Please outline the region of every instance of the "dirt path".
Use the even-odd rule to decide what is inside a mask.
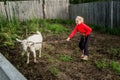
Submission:
[[[120,61],[119,57],[115,57],[111,58],[111,54],[109,52],[110,50],[114,48],[114,49],[119,48],[120,50],[120,37],[111,35],[103,34],[97,32],[93,32],[91,36],[91,41],[89,47],[89,61],[83,61],[80,59],[81,51],[80,51],[78,46],[80,35],[78,34],[69,42],[64,42],[66,41],[61,42],[51,43],[47,43],[43,44],[42,54],[42,58],[37,58],[38,62],[37,64],[34,64],[31,56],[30,60],[30,64],[28,65],[24,62],[26,62],[26,58],[24,55],[22,58],[21,53],[22,51],[20,47],[18,49],[18,47],[11,49],[10,49],[2,48],[4,49],[0,51],[3,52],[1,53],[6,52],[4,55],[10,60],[10,62],[16,66],[20,72],[22,72],[28,80],[120,80],[120,76],[114,72],[109,69],[101,70],[98,69],[95,64],[95,60],[101,60],[105,58],[106,59],[109,61],[114,60],[120,62]],[[45,42],[62,40],[67,38],[68,35],[64,35],[62,34],[60,35],[52,35],[46,36],[44,40]],[[61,55],[67,55],[72,57],[72,60],[70,61],[65,62],[60,60],[59,57]],[[58,69],[59,70],[56,76],[51,71],[52,67],[53,69],[54,67]],[[17,44],[15,45],[19,46],[21,45]],[[8,52],[10,53],[7,53]]]

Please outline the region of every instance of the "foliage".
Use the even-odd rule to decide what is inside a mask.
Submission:
[[[49,72],[50,71],[55,77],[59,72],[59,69],[58,68],[54,66],[55,67],[50,68]]]
[[[45,25],[46,29],[50,31],[50,32],[57,33],[62,33],[68,31],[68,29],[64,27],[60,24],[52,24],[46,23]]]
[[[64,62],[68,62],[73,60],[73,58],[71,56],[67,55],[60,55],[58,56],[59,60],[60,60]]]
[[[118,62],[112,61],[110,64],[110,68],[117,73],[120,74],[120,64]]]
[[[14,20],[8,21],[7,20],[4,16],[0,15],[0,42],[2,47],[2,45],[7,46],[13,46],[14,45],[14,41],[12,41],[16,38],[14,37],[17,37],[17,33],[16,35],[17,30],[19,31],[20,28],[19,28],[19,24],[17,19],[16,18],[12,19]],[[17,29],[17,28],[18,28],[18,29]]]
[[[95,60],[95,64],[97,67],[97,68],[101,70],[106,69],[110,69],[117,73],[118,74],[120,74],[120,64],[118,62],[112,61],[108,63],[106,59],[103,59],[100,61]]]
[[[103,70],[101,69],[106,69],[108,66],[108,62],[107,64],[106,59],[103,59],[100,61],[95,60],[95,63],[98,69]]]
[[[24,22],[24,29],[26,33],[26,37],[28,33],[37,32],[35,31],[39,30],[39,20],[34,18],[33,19],[28,21]]]
[[[23,38],[27,37],[27,35],[28,37],[30,33],[34,33],[38,30],[42,32],[44,32],[44,31],[48,33],[56,33],[54,34],[58,33],[62,33],[70,31],[68,30],[70,29],[65,28],[62,24],[61,26],[61,23],[68,24],[67,21],[63,20],[64,21],[60,20],[52,20],[54,19],[50,20],[51,19],[47,20],[37,19],[33,18],[32,20],[28,20],[21,22],[16,18],[15,17],[11,20],[9,21],[2,15],[0,15],[0,42],[1,46],[14,46],[15,44],[15,40],[17,37],[22,39]]]

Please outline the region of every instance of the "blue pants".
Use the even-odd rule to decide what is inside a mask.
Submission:
[[[88,44],[90,40],[90,35],[86,36],[81,36],[81,38],[79,44],[79,48],[82,50],[84,50],[84,55],[88,55]]]

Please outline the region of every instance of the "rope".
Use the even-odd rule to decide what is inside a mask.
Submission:
[[[51,41],[39,42],[33,43],[35,42],[30,41],[27,43],[39,44],[40,43],[44,44],[45,43],[52,43],[52,44],[56,43],[60,43],[67,42],[66,40],[54,40],[56,41]],[[80,40],[76,40],[72,39],[71,41],[78,41]]]
[[[39,42],[28,41],[27,43],[31,43],[31,45],[38,44],[43,43],[41,44],[49,43],[53,44],[58,43],[63,43],[68,41],[65,40],[54,40],[56,41],[51,41]],[[78,41],[80,40],[76,40],[72,39],[71,41]]]
[[[30,41],[27,42],[29,43],[33,43],[30,45],[36,44],[43,43],[41,44],[48,43],[59,43],[66,42],[66,40],[61,40],[59,41],[55,40],[57,41],[53,41],[41,42],[35,42],[37,43]]]

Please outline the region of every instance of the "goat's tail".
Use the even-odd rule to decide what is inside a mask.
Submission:
[[[35,33],[40,34],[42,34],[38,31]]]
[[[37,31],[36,33],[42,37],[42,36],[41,32]]]

